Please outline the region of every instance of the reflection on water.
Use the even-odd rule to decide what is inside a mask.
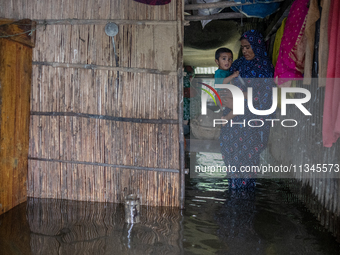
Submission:
[[[30,199],[28,202],[28,220],[31,232],[31,237],[30,246],[33,254],[134,254],[178,254],[180,250],[180,231],[181,215],[180,210],[160,207],[141,207],[140,223],[134,224],[126,224],[124,218],[124,206],[116,204],[92,203],[58,200],[44,200]],[[51,249],[56,252],[50,253]]]
[[[221,208],[215,212],[215,218],[219,227],[217,234],[223,242],[230,244],[228,246],[229,250],[234,250],[238,252],[238,254],[265,254],[263,245],[261,245],[261,239],[256,232],[254,228],[254,219],[256,210],[255,197],[255,190],[239,191],[229,191],[226,195],[227,199]],[[247,241],[247,245],[243,244]]]
[[[323,230],[309,212],[292,198],[291,194],[280,181],[259,179],[255,189],[241,192],[234,192],[228,191],[228,182],[223,179],[199,179],[187,178],[186,209],[182,211],[175,209],[160,207],[149,207],[141,206],[140,224],[128,224],[124,222],[124,206],[115,204],[45,199],[29,199],[27,203],[22,204],[0,217],[0,240],[1,254],[7,255],[16,254],[165,254],[262,254],[268,255],[307,254],[340,254],[339,245],[332,236]]]
[[[228,184],[220,179],[189,179],[187,191],[187,198],[190,202],[185,213],[184,222],[184,233],[186,254],[233,254],[237,255],[250,254],[286,255],[315,254],[340,254],[339,244],[335,242],[335,238],[321,228],[315,219],[291,194],[282,181],[276,180],[258,179],[256,188],[251,190],[235,191],[228,190]],[[216,191],[216,183],[220,190]],[[224,191],[222,185],[225,185]]]

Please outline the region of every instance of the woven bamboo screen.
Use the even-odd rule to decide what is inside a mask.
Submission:
[[[317,79],[314,78],[311,85],[304,85],[297,83],[297,87],[302,87],[311,92],[312,100],[304,104],[306,108],[312,115],[306,116],[292,104],[287,107],[287,116],[298,121],[298,128],[285,128],[280,125],[276,125],[271,131],[271,141],[270,150],[272,154],[279,163],[285,166],[295,166],[294,174],[292,170],[292,176],[296,181],[289,184],[291,190],[297,193],[297,197],[304,202],[308,209],[317,216],[323,226],[335,235],[340,242],[340,182],[338,166],[340,159],[340,143],[339,141],[330,148],[323,147],[322,138],[322,130],[325,88],[318,87]],[[287,118],[281,115],[277,111],[277,118],[283,120]],[[296,94],[296,98],[305,96],[302,94]],[[318,168],[323,167],[321,172]]]
[[[28,183],[28,196],[46,198],[55,198],[90,201],[122,202],[125,193],[139,193],[143,204],[162,206],[180,206],[183,160],[181,132],[181,106],[180,102],[182,69],[182,21],[182,1],[174,1],[164,6],[154,6],[138,3],[132,0],[88,0],[79,2],[74,0],[15,0],[3,2],[0,8],[0,15],[9,18],[29,18],[37,21],[36,46],[33,52],[33,65]],[[114,38],[119,61],[116,67],[112,38],[106,35],[104,29],[107,22],[115,22],[119,27],[119,32]]]

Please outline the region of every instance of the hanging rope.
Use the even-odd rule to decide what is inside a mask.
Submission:
[[[0,35],[0,38],[7,38],[16,36],[28,33],[29,36],[33,35],[32,34],[32,32],[36,31],[38,26],[42,26],[46,26],[46,24],[40,24],[38,25],[38,23],[34,29],[32,29],[22,32],[10,35]],[[21,20],[17,21],[15,21],[10,23],[2,24],[0,26],[1,27],[12,25],[18,23],[19,23],[19,25]],[[23,25],[29,25],[31,24],[20,24]],[[1,30],[0,32],[1,34]]]
[[[27,31],[11,35],[1,36],[0,37],[1,38],[5,38],[12,37],[28,33],[30,33],[27,35],[31,36],[31,33],[37,29],[35,28],[36,29],[27,30]]]

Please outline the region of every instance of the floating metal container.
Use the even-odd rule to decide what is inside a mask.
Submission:
[[[128,223],[138,223],[140,220],[140,201],[139,197],[135,194],[130,194],[125,197],[125,206],[124,204],[125,210],[125,222]]]

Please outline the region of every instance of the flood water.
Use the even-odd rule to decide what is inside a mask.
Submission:
[[[0,254],[6,255],[17,254],[120,254],[245,254],[281,255],[294,254],[298,255],[305,254],[340,254],[340,248],[334,237],[322,228],[313,216],[292,195],[281,180],[258,179],[256,189],[240,192],[232,192],[228,190],[228,182],[224,179],[191,178],[187,175],[186,186],[186,209],[182,211],[177,209],[141,206],[141,222],[136,224],[124,224],[124,208],[121,204],[94,203],[47,199],[37,199],[29,198],[27,202],[20,205],[0,217]]]

